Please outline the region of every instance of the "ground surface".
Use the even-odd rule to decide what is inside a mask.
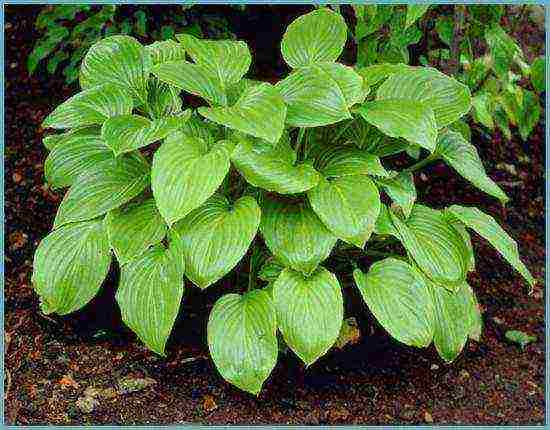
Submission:
[[[168,424],[172,423],[245,424],[401,424],[424,423],[449,424],[542,424],[544,419],[544,294],[541,282],[529,297],[522,282],[487,243],[476,237],[477,272],[470,280],[482,306],[485,328],[480,343],[470,342],[459,359],[449,367],[442,363],[433,349],[417,350],[393,343],[363,307],[356,313],[363,334],[360,342],[329,354],[306,371],[293,355],[283,356],[257,399],[225,384],[208,358],[205,342],[205,314],[196,310],[210,307],[220,292],[219,288],[206,296],[190,288],[168,349],[167,358],[160,358],[147,351],[123,326],[113,299],[114,284],[107,281],[100,296],[79,313],[63,318],[45,318],[38,313],[38,301],[30,285],[33,253],[40,239],[47,234],[61,197],[43,186],[43,163],[47,154],[41,143],[40,122],[51,109],[75,90],[64,88],[62,80],[40,76],[28,79],[23,62],[32,45],[32,9],[22,12],[10,6],[6,13],[6,168],[5,313],[6,413],[9,424]],[[477,204],[495,216],[518,241],[522,258],[538,279],[544,279],[544,127],[541,123],[530,141],[524,144],[517,140],[509,143],[477,133],[473,136],[491,176],[500,183],[512,200],[505,211],[442,165],[436,164],[417,177],[420,198],[437,207],[456,203]],[[522,350],[505,342],[504,334],[507,329],[519,329],[536,336],[538,340]]]

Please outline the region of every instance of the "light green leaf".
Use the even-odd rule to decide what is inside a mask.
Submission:
[[[365,83],[363,78],[351,67],[337,63],[320,63],[309,67],[311,68],[319,70],[335,82],[343,94],[347,107],[350,107],[357,103],[362,103],[370,91],[369,86]]]
[[[507,330],[505,334],[505,338],[509,341],[517,344],[523,349],[530,343],[537,341],[537,337],[528,334],[522,331],[518,330]]]
[[[429,4],[407,4],[407,11],[405,28],[407,28],[413,24],[423,16],[427,11],[430,6]]]
[[[71,140],[76,136],[94,136],[99,137],[100,133],[100,127],[95,125],[86,127],[72,129],[67,131],[63,133],[51,134],[43,138],[42,142],[47,149],[51,151],[57,146]]]
[[[390,214],[390,210],[385,204],[381,203],[379,215],[377,219],[375,224],[374,233],[381,235],[390,235],[399,238],[399,234],[397,230],[393,224],[392,219]]]
[[[288,65],[293,68],[300,67],[322,62],[335,62],[343,50],[347,37],[347,27],[345,22],[341,15],[326,8],[322,8],[296,18],[288,27],[283,37],[281,45],[282,56]]]
[[[489,93],[485,92],[479,92],[472,98],[472,102],[473,112],[475,120],[490,129],[494,129],[494,124],[491,106],[492,101],[492,97]]]
[[[373,264],[366,275],[357,268],[353,273],[355,282],[364,300],[377,320],[392,337],[407,345],[419,347],[427,347],[432,341],[434,333],[434,307],[431,293],[423,279],[414,268],[404,261],[393,258],[387,258]]]
[[[341,65],[340,72],[333,70],[333,66],[325,63],[297,69],[284,79],[275,85],[282,95],[288,107],[286,121],[288,125],[298,127],[315,127],[333,124],[351,117],[348,107],[363,98],[363,84],[360,76],[354,73],[352,69]],[[339,76],[338,80],[333,79],[333,76]]]
[[[121,311],[122,318],[126,325],[131,328],[148,348],[165,357],[165,346],[177,316],[184,290],[182,267],[179,266],[176,252],[172,249],[165,249],[159,244],[148,250],[139,257],[129,262],[121,268],[120,285],[116,294],[116,299]]]
[[[470,320],[470,329],[468,335],[469,338],[474,340],[478,343],[480,341],[483,328],[483,324],[481,312],[479,303],[473,290],[469,284],[465,283],[463,288],[465,289],[464,293],[467,297],[469,310],[467,311],[467,315]]]
[[[231,159],[234,165],[250,184],[257,187],[283,194],[301,193],[315,186],[319,180],[319,173],[308,164],[294,165],[294,158],[287,156],[296,154],[288,142],[288,136],[284,135],[276,144],[258,140],[254,141],[246,138],[240,139],[240,142],[231,155]]]
[[[128,89],[135,99],[145,103],[147,96],[147,81],[153,64],[150,53],[135,39],[129,36],[121,35],[115,35],[103,39],[97,42],[89,49],[82,62],[80,70],[80,84],[83,89],[91,88],[106,83],[115,84]]]
[[[221,82],[214,76],[208,73],[202,66],[184,61],[169,61],[158,64],[152,68],[152,73],[161,81],[182,90],[201,97],[216,105],[227,105],[227,99],[225,90]]]
[[[439,155],[462,176],[478,188],[490,195],[499,199],[502,203],[506,203],[509,199],[496,183],[489,178],[486,173],[476,148],[470,142],[466,141],[460,133],[451,131],[446,131],[439,136],[436,152]]]
[[[123,88],[113,84],[104,84],[81,92],[70,98],[56,108],[42,123],[42,127],[59,129],[84,127],[97,124],[101,125],[105,120],[113,116],[130,114],[133,107],[133,102],[131,96]]]
[[[192,212],[176,224],[175,229],[181,240],[186,270],[186,276],[197,286],[204,289],[220,279],[233,269],[246,253],[256,234],[260,222],[261,214],[260,208],[254,199],[250,196],[242,197],[232,205],[223,197],[215,195],[204,204]]]
[[[56,145],[45,161],[44,170],[47,183],[54,189],[66,187],[72,185],[79,176],[102,162],[114,160],[113,154],[102,139],[96,135],[84,135],[72,134]]]
[[[459,232],[448,222],[442,212],[421,205],[415,204],[407,220],[404,222],[397,216],[390,211],[392,221],[399,234],[400,239],[408,253],[424,273],[433,280],[454,291],[464,280],[467,272],[469,257],[467,246]]]
[[[126,115],[116,116],[109,119],[103,124],[101,132],[102,137],[105,142],[113,151],[116,156],[148,145],[159,140],[163,139],[171,132],[175,130],[190,117],[190,111],[186,111],[186,115],[177,117],[175,116],[153,120],[137,115]]]
[[[110,244],[120,264],[123,265],[136,258],[142,255],[150,246],[158,244],[165,236],[167,231],[167,227],[157,209],[153,198],[149,198],[144,201],[134,202],[122,207],[109,212],[105,218],[105,224]]]
[[[182,112],[182,101],[179,94],[180,90],[175,87],[160,81],[156,76],[152,76],[148,82],[148,102],[146,106],[147,111],[152,118],[157,119],[161,119],[168,116],[177,116],[181,115],[184,119],[189,111]]]
[[[533,86],[537,93],[542,93],[545,89],[545,57],[539,57],[532,62],[531,68],[531,72],[530,79]]]
[[[467,226],[490,242],[497,250],[525,279],[532,288],[536,281],[519,257],[519,253],[517,244],[497,223],[491,216],[473,207],[466,207],[457,205],[453,205],[446,210]]]
[[[149,183],[149,167],[147,163],[142,157],[132,154],[108,162],[104,162],[88,169],[77,178],[65,196],[58,210],[54,223],[54,228],[58,228],[67,223],[92,219],[120,206],[138,195]]]
[[[406,219],[409,216],[417,197],[417,194],[413,174],[410,172],[403,171],[398,174],[390,178],[377,178],[375,181],[381,185],[384,190],[394,203],[398,205],[402,210]]]
[[[337,239],[324,225],[321,221],[305,202],[288,201],[272,198],[265,198],[261,204],[262,210],[262,216],[260,230],[268,247],[274,256],[283,264],[307,275],[314,271],[317,265],[328,257]]]
[[[403,100],[422,102],[433,110],[438,129],[449,125],[467,113],[471,106],[471,98],[469,88],[456,80],[432,68],[424,67],[413,70],[401,71],[390,76],[377,90],[377,100]]]
[[[388,77],[396,73],[411,70],[415,70],[414,67],[399,63],[395,64],[391,63],[384,63],[382,64],[375,64],[370,66],[364,67],[356,68],[357,73],[363,77],[369,86],[370,85],[371,87],[381,82]]]
[[[265,139],[273,143],[278,141],[281,137],[284,127],[286,112],[286,107],[283,99],[281,95],[275,87],[267,83],[263,83],[258,85],[248,87],[233,106],[227,107],[216,107],[212,108],[202,107],[197,110],[201,115],[214,122],[239,131],[256,137]]]
[[[276,312],[270,294],[261,290],[254,290],[243,295],[235,294],[227,294],[218,299],[209,316],[207,332],[210,354],[218,370],[224,379],[241,389],[258,396],[264,382],[268,378],[276,363],[278,352]]]
[[[425,103],[402,99],[386,99],[367,102],[355,110],[369,123],[379,128],[382,132],[391,137],[397,138],[401,137],[407,140],[431,151],[435,150],[437,134],[437,127],[433,110]]]
[[[172,40],[167,40],[163,41],[158,41],[144,47],[150,54],[153,65],[170,61],[174,61],[185,60],[185,50],[182,44],[176,42]]]
[[[507,75],[513,64],[517,60],[523,60],[523,54],[521,49],[514,39],[507,34],[500,25],[497,24],[492,27],[486,29],[485,36],[492,62],[492,66],[497,76],[503,78]]]
[[[472,315],[471,299],[466,282],[461,283],[457,291],[455,292],[448,291],[443,285],[439,285],[428,280],[425,281],[431,290],[433,297],[435,313],[435,321],[434,342],[437,352],[444,361],[451,362],[455,360],[465,346],[468,337],[472,329],[472,322],[474,315]]]
[[[246,43],[242,41],[224,40],[201,40],[189,34],[180,34],[175,36],[181,43],[194,62],[202,67],[209,75],[214,76],[224,85],[224,89],[228,85],[238,82],[249,69],[251,62],[251,57],[250,52]]]
[[[335,275],[321,267],[307,277],[288,268],[283,270],[273,285],[273,297],[277,313],[278,325],[285,342],[308,367],[329,350],[338,338],[343,318],[343,299],[340,285]]]
[[[97,293],[109,269],[111,258],[107,236],[101,219],[86,222],[74,223],[53,231],[40,242],[34,258],[32,281],[35,288],[41,299],[41,308],[46,314],[55,312],[60,315],[68,314],[81,308],[89,302]]]
[[[230,143],[225,141],[218,141],[210,149],[205,141],[199,138],[186,137],[179,131],[169,135],[163,144],[154,154],[151,175],[151,185],[158,209],[169,226],[181,219],[205,202],[218,188],[229,171],[230,163]]]
[[[335,147],[331,145],[316,159],[316,165],[320,172],[327,178],[334,177],[340,177],[354,175],[371,175],[385,177],[389,176],[389,173],[382,165],[379,157],[375,155],[353,147],[339,146]]]
[[[312,208],[326,226],[340,239],[362,249],[366,242],[373,232],[375,223],[380,211],[380,198],[378,190],[370,178],[364,175],[354,175],[341,177],[330,181],[322,177],[318,185],[307,193]]]

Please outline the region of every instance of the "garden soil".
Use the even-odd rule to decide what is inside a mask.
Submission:
[[[48,232],[63,194],[51,191],[44,185],[43,166],[47,153],[41,142],[44,132],[39,125],[52,108],[77,90],[64,86],[62,78],[48,77],[43,71],[29,78],[24,65],[36,36],[32,26],[38,8],[6,6],[5,113],[5,342],[5,422],[18,425],[47,424],[321,424],[538,424],[544,423],[544,371],[545,367],[544,320],[544,123],[540,124],[528,142],[522,143],[515,132],[512,143],[474,130],[473,138],[490,176],[496,180],[512,199],[506,207],[476,190],[443,164],[435,164],[416,176],[419,199],[437,208],[453,204],[478,205],[494,216],[518,241],[521,256],[536,278],[541,280],[529,296],[526,286],[484,239],[474,238],[477,271],[469,279],[482,307],[484,330],[479,342],[470,341],[461,355],[451,366],[441,362],[433,348],[418,350],[393,342],[360,302],[351,282],[344,280],[348,309],[357,318],[361,337],[341,349],[334,350],[307,369],[291,354],[280,354],[278,364],[258,397],[253,397],[224,382],[209,359],[205,338],[207,311],[228,285],[220,285],[202,293],[188,284],[183,305],[164,358],[151,353],[123,326],[114,299],[116,272],[113,268],[100,294],[80,312],[64,317],[40,315],[37,296],[31,288],[32,256],[39,242]],[[268,67],[271,55],[278,55],[278,42],[283,26],[305,9],[287,7],[273,27],[269,27],[268,10],[250,6],[250,17],[240,23],[240,35],[263,54],[264,62],[257,65],[257,72],[270,79],[280,69]],[[538,339],[523,349],[506,341],[504,335],[510,329],[522,330]],[[539,30],[523,27],[522,34],[538,35],[537,43],[543,43],[543,35]],[[263,41],[255,39],[254,25],[263,29]],[[276,33],[265,33],[267,27]]]

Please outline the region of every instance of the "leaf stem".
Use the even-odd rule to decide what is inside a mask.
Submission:
[[[378,251],[371,250],[367,250],[363,253],[368,256],[381,257],[389,257],[397,255],[395,253],[391,253]]]
[[[430,163],[438,158],[435,154],[431,154],[424,159],[405,169],[403,170],[408,172],[412,172],[416,171]]]
[[[298,133],[297,142],[295,148],[296,155],[297,159],[299,159],[301,146],[303,141],[306,129],[304,128],[300,128]]]
[[[338,133],[333,140],[335,142],[337,142],[344,133],[350,128],[353,123],[354,119],[351,119],[345,126],[340,129]]]

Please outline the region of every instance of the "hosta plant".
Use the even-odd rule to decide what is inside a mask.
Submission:
[[[211,356],[222,377],[237,387],[257,394],[277,362],[280,338],[308,367],[329,351],[339,336],[344,318],[344,299],[339,269],[351,273],[367,307],[390,335],[407,345],[426,347],[433,343],[444,361],[453,362],[469,338],[479,339],[482,320],[474,292],[465,279],[475,268],[470,232],[483,236],[532,285],[534,280],[520,260],[516,243],[489,215],[476,208],[456,205],[435,209],[417,203],[414,176],[417,167],[440,158],[478,188],[505,203],[506,195],[486,174],[475,147],[450,127],[471,109],[469,88],[432,68],[379,64],[360,69],[337,63],[347,37],[347,26],[339,14],[323,8],[300,17],[289,25],[281,43],[281,53],[292,72],[274,85],[246,78],[252,57],[245,42],[202,40],[189,35],[176,35],[177,39],[143,46],[129,36],[112,36],[93,45],[84,58],[79,77],[82,91],[58,106],[45,120],[43,126],[62,131],[43,139],[50,152],[45,164],[46,181],[55,190],[69,187],[58,210],[51,233],[39,244],[34,261],[33,281],[44,313],[68,314],[81,308],[97,294],[114,258],[121,270],[116,298],[123,319],[145,345],[162,356],[187,288],[206,289],[222,279],[225,291],[212,308],[208,321],[207,340]],[[388,157],[407,150],[428,154],[419,164],[396,171]],[[181,93],[191,94],[205,100],[196,110],[184,108]],[[236,265],[249,279],[233,276]]]

